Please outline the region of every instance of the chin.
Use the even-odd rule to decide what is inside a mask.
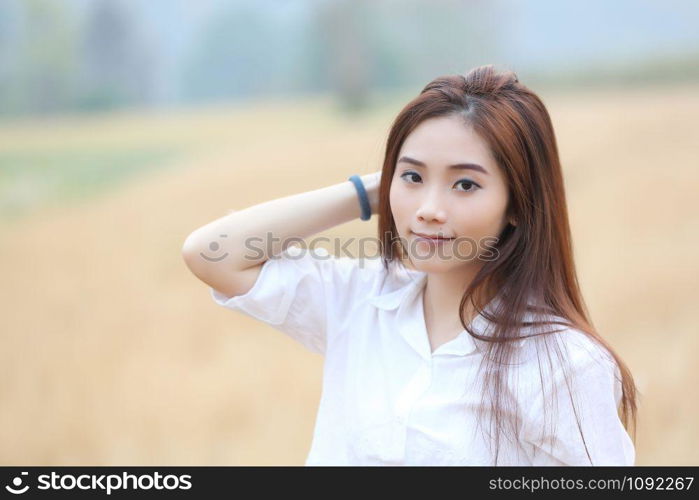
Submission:
[[[453,272],[455,268],[455,263],[448,260],[440,259],[436,256],[429,258],[412,258],[413,268],[418,271],[434,274]]]

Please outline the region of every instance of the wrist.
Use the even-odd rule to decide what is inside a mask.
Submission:
[[[357,196],[358,202],[360,209],[360,219],[366,221],[370,219],[373,212],[372,211],[371,202],[369,198],[369,193],[368,193],[362,177],[357,174],[353,174],[348,179],[354,186]]]
[[[365,174],[360,177],[364,185],[369,201],[371,207],[372,215],[378,211],[378,195],[380,184],[381,172],[373,172],[375,173]]]

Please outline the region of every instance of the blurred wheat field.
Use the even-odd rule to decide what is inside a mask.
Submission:
[[[176,147],[184,153],[94,196],[52,201],[13,219],[0,219],[1,310],[0,459],[3,465],[302,465],[308,452],[321,389],[322,359],[270,327],[215,305],[206,286],[189,273],[179,253],[188,233],[234,209],[343,181],[352,173],[368,173],[380,168],[385,140],[392,120],[409,95],[351,119],[337,115],[328,99],[277,101],[243,107],[203,109],[164,115],[123,114],[0,125],[0,155],[23,151],[61,151],[124,146],[154,149]],[[541,94],[554,122],[564,170],[578,276],[595,325],[629,364],[641,392],[636,465],[686,465],[699,463],[698,403],[695,388],[699,383],[699,330],[693,317],[699,295],[699,223],[697,194],[699,186],[699,85]],[[376,218],[369,223],[357,220],[324,233],[328,237],[375,236]]]

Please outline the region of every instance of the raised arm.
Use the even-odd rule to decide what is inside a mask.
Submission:
[[[348,180],[337,184],[264,202],[235,212],[215,220],[193,231],[186,239],[182,248],[183,259],[193,274],[210,286],[228,295],[241,295],[247,292],[254,284],[262,266],[267,259],[285,250],[288,245],[294,242],[293,238],[305,238],[360,217],[361,211],[356,190],[352,183]],[[373,214],[377,211],[378,191],[381,171],[360,176],[368,194]],[[264,251],[251,251],[245,242]]]

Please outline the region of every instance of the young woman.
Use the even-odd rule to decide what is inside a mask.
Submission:
[[[562,173],[551,119],[541,99],[511,74],[483,65],[464,75],[435,78],[399,113],[390,130],[382,170],[323,188],[270,201],[222,217],[193,232],[184,243],[183,256],[192,272],[211,287],[211,295],[218,304],[256,318],[291,336],[310,350],[324,355],[323,390],[307,465],[634,465],[635,449],[627,428],[636,421],[636,388],[628,368],[591,324],[576,278]],[[290,243],[371,213],[377,213],[381,259],[358,259],[302,249]]]

